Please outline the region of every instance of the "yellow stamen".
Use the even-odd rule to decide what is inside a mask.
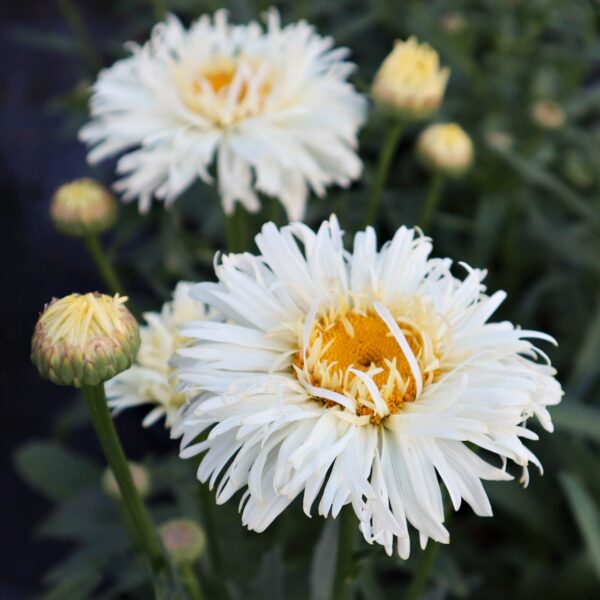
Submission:
[[[357,406],[357,414],[371,416],[371,421],[379,423],[381,415],[376,414],[375,405],[366,385],[352,370],[361,371],[369,375],[377,387],[391,414],[399,412],[405,402],[415,401],[417,390],[415,377],[404,352],[384,321],[374,310],[343,309],[342,314],[331,311],[314,323],[304,360],[304,351],[298,351],[294,365],[306,375],[311,385],[332,390],[354,400]],[[412,352],[420,364],[424,357],[422,336],[410,325],[398,323]],[[335,404],[328,400],[327,405]]]

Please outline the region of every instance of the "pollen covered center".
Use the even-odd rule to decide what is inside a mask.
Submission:
[[[377,407],[365,378],[358,375],[357,371],[364,373],[373,381],[390,414],[399,412],[405,402],[413,402],[417,395],[417,374],[420,379],[419,386],[423,383],[423,370],[418,366],[422,361],[424,353],[421,335],[407,323],[396,323],[406,343],[405,352],[385,321],[373,310],[347,310],[340,313],[327,315],[315,321],[306,348],[297,354],[295,364],[298,377],[305,376],[311,386],[335,392],[351,400],[355,406],[357,415],[369,415],[374,420],[379,420]],[[330,406],[336,403],[327,399],[326,404]],[[412,367],[408,358],[412,358]]]
[[[223,127],[234,124],[243,118],[259,114],[264,108],[266,100],[273,88],[272,74],[265,64],[242,57],[233,58],[227,57],[218,57],[211,62],[200,67],[181,69],[176,74],[180,95],[187,108],[201,116],[210,120],[219,127]]]

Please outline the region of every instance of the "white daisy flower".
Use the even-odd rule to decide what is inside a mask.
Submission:
[[[491,516],[492,510],[481,480],[510,480],[504,467],[509,459],[521,466],[526,477],[529,462],[542,469],[538,460],[522,441],[538,439],[526,426],[527,417],[535,414],[546,429],[552,429],[547,407],[559,403],[562,393],[553,369],[529,339],[553,340],[543,333],[521,330],[509,322],[487,323],[506,293],[485,294],[485,272],[461,265],[467,276],[462,280],[451,273],[452,260],[431,258],[431,240],[404,226],[378,251],[372,227],[356,235],[352,254],[344,249],[337,220],[333,217],[316,232],[299,223],[279,229],[269,223],[255,239],[261,254],[225,255],[216,268],[218,283],[200,283],[190,290],[193,297],[215,308],[225,321],[206,320],[184,327],[183,333],[196,341],[178,352],[179,376],[187,391],[199,397],[179,415],[171,434],[182,437],[182,458],[204,453],[197,477],[216,487],[217,502],[222,503],[244,488],[241,506],[243,523],[253,530],[262,531],[301,493],[306,515],[318,498],[318,514],[336,516],[344,505],[351,503],[366,541],[381,543],[390,554],[395,543],[400,557],[409,556],[409,522],[418,530],[423,548],[429,539],[448,543],[440,481],[444,484],[456,511],[464,499],[478,515]],[[499,455],[501,468],[490,465],[471,446]]]
[[[280,199],[291,220],[302,218],[309,189],[321,197],[330,184],[346,186],[361,175],[362,163],[356,154],[357,132],[365,117],[366,102],[347,80],[355,66],[346,60],[349,50],[333,47],[333,39],[316,34],[315,28],[303,21],[282,27],[276,10],[269,11],[265,30],[256,21],[240,27],[230,24],[225,10],[219,10],[212,21],[206,14],[186,30],[174,15],[154,27],[150,40],[142,46],[128,44],[132,54],[101,73],[93,89],[91,104],[92,121],[81,129],[80,139],[93,147],[87,158],[93,163],[123,152],[116,169],[124,177],[114,186],[128,200],[138,199],[141,212],[149,209],[153,196],[170,204],[197,178],[212,184],[211,164],[216,160],[216,173],[224,210],[231,214],[237,201],[253,212],[260,207],[257,191]]]
[[[105,387],[109,405],[117,413],[127,408],[146,404],[155,405],[142,422],[144,426],[149,427],[165,416],[165,426],[171,426],[178,411],[185,401],[185,394],[177,389],[177,382],[170,362],[175,351],[188,340],[180,334],[180,326],[184,323],[204,319],[206,315],[205,306],[190,297],[189,290],[192,284],[180,281],[173,292],[173,300],[164,304],[160,312],[144,312],[145,326],[140,327],[141,344],[135,362],[132,367],[107,382]]]

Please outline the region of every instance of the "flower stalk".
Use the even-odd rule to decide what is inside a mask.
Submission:
[[[403,122],[397,118],[388,131],[382,146],[375,175],[369,193],[363,226],[373,225],[375,221],[377,214],[383,189],[388,177],[390,167],[401,137],[403,129]]]
[[[151,0],[151,4],[153,9],[154,15],[157,21],[162,21],[165,17],[167,11],[166,0]]]
[[[165,570],[167,565],[160,542],[150,518],[136,488],[108,408],[103,383],[95,385],[83,385],[82,389],[92,420],[94,427],[107,462],[116,480],[120,490],[124,508],[128,515],[130,521],[136,532],[136,536],[146,556],[155,575],[159,575]]]
[[[226,221],[226,241],[227,251],[234,253],[241,252],[246,249],[246,243],[247,225],[245,211],[241,205],[236,204],[231,213],[225,215]]]
[[[179,566],[179,572],[185,589],[190,600],[203,600],[203,594],[199,582],[192,564],[188,563],[184,563]]]
[[[97,269],[108,289],[112,293],[123,293],[123,287],[115,270],[103,248],[98,235],[89,233],[84,236],[84,241],[87,249]]]
[[[439,205],[444,182],[444,177],[442,173],[438,171],[433,173],[430,183],[426,198],[424,203],[419,221],[419,225],[423,231],[427,231],[430,227],[436,211]]]
[[[356,521],[354,512],[351,506],[345,506],[342,510],[339,516],[338,543],[337,549],[336,568],[333,587],[332,600],[347,600],[352,577],[353,563],[353,545],[355,534]]]
[[[405,596],[405,600],[418,600],[422,597],[433,566],[439,550],[439,544],[429,539],[427,547],[420,555],[415,574],[411,583]]]

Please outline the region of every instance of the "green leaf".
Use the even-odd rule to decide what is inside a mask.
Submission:
[[[600,512],[596,503],[578,478],[569,473],[561,473],[559,477],[561,484],[569,502],[574,518],[579,528],[581,535],[584,539],[591,562],[599,580],[600,578]]]
[[[16,470],[27,483],[41,494],[53,500],[58,501],[71,496],[85,487],[99,482],[101,475],[101,470],[97,465],[88,460],[74,454],[54,442],[31,442],[17,450],[14,458]]]
[[[108,536],[116,543],[123,534],[123,522],[114,502],[102,494],[99,489],[92,488],[80,491],[62,502],[50,516],[41,527],[40,532],[43,536],[64,539],[98,539]]]
[[[588,437],[595,441],[600,442],[600,410],[574,401],[570,401],[553,408],[551,413],[554,424],[557,431],[563,431]]]
[[[70,600],[85,600],[90,598],[94,589],[100,582],[101,578],[97,571],[92,569],[84,570],[62,579],[60,583],[43,596],[43,600],[64,600],[68,598]]]
[[[555,176],[534,162],[522,156],[517,155],[514,151],[508,151],[493,149],[505,162],[513,168],[531,183],[553,194],[556,198],[562,202],[565,207],[573,213],[597,223],[599,214],[594,210],[593,206],[578,195],[559,179]]]
[[[547,526],[552,514],[547,505],[541,506],[532,489],[525,489],[514,482],[495,482],[491,481],[486,483],[485,487],[493,506],[517,518],[529,529],[551,540],[559,546],[561,542],[558,529]]]
[[[569,380],[569,387],[593,378],[598,375],[600,367],[598,359],[600,352],[600,303],[598,303],[596,313],[588,324],[585,337],[582,341],[580,348],[575,358],[573,371]]]
[[[268,598],[271,600],[284,600],[284,567],[281,547],[277,547],[262,556],[260,566],[254,584],[255,593],[253,597],[257,600],[264,598]]]

